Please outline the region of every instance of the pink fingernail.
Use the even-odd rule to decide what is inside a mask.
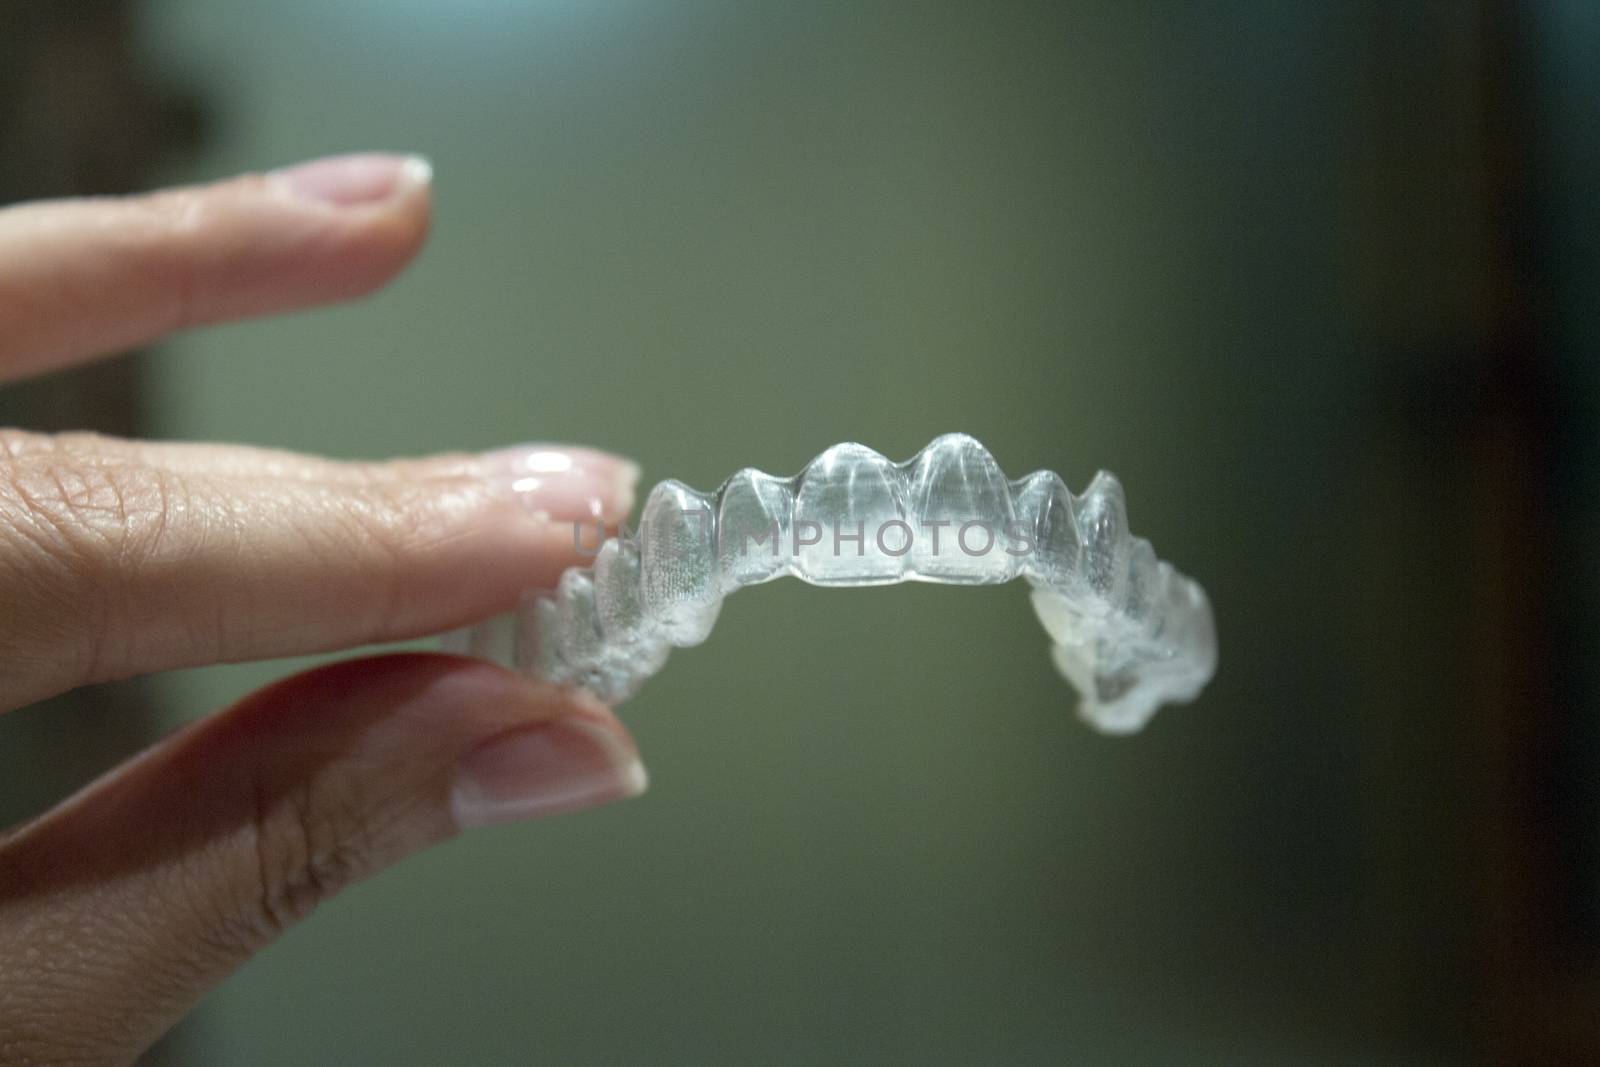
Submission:
[[[526,444],[485,453],[479,458],[485,476],[506,486],[530,513],[544,518],[570,521],[596,519],[614,523],[627,515],[632,507],[640,468],[627,459],[596,450],[547,444]]]
[[[375,204],[391,198],[409,189],[426,186],[432,182],[432,166],[426,158],[417,155],[355,154],[319,159],[272,172],[269,177],[293,197],[321,204],[338,207]]]
[[[468,754],[459,764],[450,802],[457,825],[467,828],[528,819],[581,809],[638,795],[647,789],[648,776],[634,749],[605,725],[577,714],[493,738]]]

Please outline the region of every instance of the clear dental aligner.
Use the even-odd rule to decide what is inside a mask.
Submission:
[[[591,567],[568,568],[555,589],[526,597],[515,623],[514,658],[519,669],[551,681],[585,686],[609,703],[623,700],[663,666],[671,648],[697,645],[707,638],[728,592],[788,575],[823,586],[867,586],[917,580],[951,584],[993,584],[1024,577],[1032,588],[1032,604],[1051,639],[1054,664],[1081,694],[1080,715],[1105,733],[1136,732],[1163,703],[1192,700],[1211,677],[1216,664],[1216,641],[1209,601],[1196,583],[1157,559],[1148,541],[1129,533],[1122,487],[1113,475],[1100,471],[1080,497],[1070,493],[1059,476],[1043,470],[1009,482],[985,447],[969,436],[948,433],[899,465],[859,443],[831,447],[791,479],[743,469],[709,495],[669,479],[650,492],[635,535],[604,539]],[[593,552],[601,537],[589,528],[583,547]]]

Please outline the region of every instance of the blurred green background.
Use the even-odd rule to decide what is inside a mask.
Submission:
[[[930,1063],[1455,1061],[1493,1045],[1502,979],[1486,838],[1497,841],[1496,686],[1516,687],[1483,667],[1517,621],[1483,598],[1503,546],[1473,516],[1514,516],[1519,422],[1490,401],[1504,395],[1503,137],[1498,5],[759,3],[456,0],[149,0],[132,25],[134,53],[152,78],[191,86],[204,114],[202,148],[145,176],[149,184],[204,179],[349,149],[419,150],[435,161],[437,217],[429,249],[399,284],[360,305],[186,335],[142,358],[143,433],[371,457],[542,440],[594,443],[705,489],[744,464],[790,473],[829,443],[856,439],[901,459],[944,430],[975,434],[1013,475],[1046,466],[1080,488],[1100,466],[1125,480],[1134,528],[1212,591],[1223,649],[1218,679],[1195,706],[1165,711],[1142,736],[1110,741],[1079,725],[1020,590],[910,587],[843,593],[783,582],[731,600],[710,643],[682,654],[625,709],[654,777],[644,799],[567,819],[474,832],[338,897],[220,989],[169,1044],[174,1060],[211,1063]],[[158,680],[154,701],[172,726],[299,665],[276,663],[180,673]],[[1562,41],[1595,19],[1570,6],[1537,28],[1539,49],[1576,68]],[[1579,917],[1559,937],[1582,959],[1595,930]]]

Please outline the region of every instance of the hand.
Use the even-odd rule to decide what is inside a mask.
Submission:
[[[568,810],[639,793],[646,782],[632,739],[613,715],[589,697],[537,684],[482,661],[420,653],[359,659],[313,670],[273,685],[167,739],[36,821],[0,835],[0,1064],[130,1061],[233,969],[335,891],[465,827]],[[91,682],[178,667],[316,652],[435,633],[510,608],[520,588],[550,583],[575,557],[570,519],[619,519],[631,507],[635,467],[603,452],[542,446],[386,463],[344,463],[261,449],[0,431],[0,712]],[[0,377],[21,377],[128,348],[177,328],[360,296],[386,282],[413,257],[428,231],[431,192],[425,163],[366,155],[140,198],[43,203],[0,210]]]

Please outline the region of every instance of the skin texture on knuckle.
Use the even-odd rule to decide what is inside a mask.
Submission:
[[[0,644],[11,650],[46,654],[72,663],[77,681],[99,678],[116,658],[116,634],[127,634],[135,608],[130,602],[130,578],[148,567],[170,544],[173,525],[190,508],[185,486],[170,474],[126,458],[113,449],[92,458],[82,449],[93,444],[76,438],[54,439],[12,435],[6,438],[7,458],[0,459],[0,590],[14,609],[0,625]]]
[[[308,917],[325,900],[371,871],[367,835],[360,809],[338,790],[312,781],[275,794],[258,783],[253,784],[254,818],[249,827],[257,873],[256,896],[239,901],[231,926],[246,942],[239,947],[249,950],[260,947]]]
[[[365,540],[386,557],[400,561],[416,559],[449,544],[471,526],[465,520],[484,505],[486,497],[480,486],[464,478],[454,487],[449,482],[375,478],[348,495],[344,503],[346,515]]]
[[[311,915],[321,903],[410,853],[453,833],[431,784],[448,762],[448,756],[432,756],[420,751],[392,755],[403,762],[389,773],[376,772],[377,753],[350,751],[348,736],[336,727],[323,736],[313,729],[299,734],[296,745],[258,763],[233,780],[218,808],[235,811],[237,829],[228,848],[210,856],[210,861],[232,865],[237,874],[218,878],[213,870],[205,880],[235,887],[235,891],[220,899],[213,942],[236,955],[252,953]],[[261,703],[247,710],[232,730],[242,733],[256,714],[317,718],[319,705],[337,695],[341,674],[358,687],[363,673],[357,663],[326,667],[322,678],[292,679],[260,697]],[[390,712],[378,703],[367,713],[385,719]],[[282,702],[296,703],[306,700],[297,710],[286,710]]]

